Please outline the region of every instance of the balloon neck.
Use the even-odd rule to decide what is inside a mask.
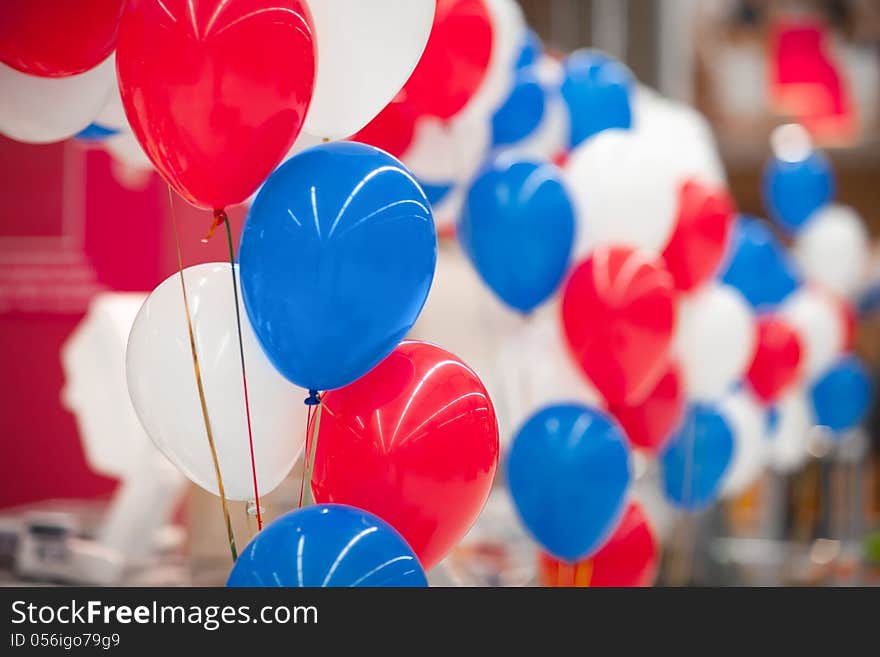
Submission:
[[[227,215],[224,208],[213,210],[213,222],[207,234],[202,240],[203,243],[207,243],[212,237],[218,228],[227,221]]]
[[[316,406],[320,404],[321,399],[319,394],[317,390],[309,390],[309,396],[304,400],[304,404],[310,406]]]

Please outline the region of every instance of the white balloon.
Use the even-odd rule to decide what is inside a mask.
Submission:
[[[754,320],[748,303],[734,287],[713,281],[680,302],[675,346],[688,394],[692,398],[704,400],[718,399],[727,392],[736,381],[740,380],[750,364],[755,351],[757,338]]]
[[[104,127],[123,132],[132,132],[126,116],[119,89],[118,82],[114,71],[114,83],[112,84],[105,103],[99,114],[95,117],[94,122]]]
[[[587,140],[573,150],[566,165],[566,174],[572,191],[579,223],[575,251],[576,258],[581,259],[597,246],[617,244],[640,248],[654,254],[660,253],[671,235],[677,214],[679,180],[669,169],[670,151],[666,142],[651,135],[628,130],[608,129]]]
[[[488,117],[457,118],[448,123],[431,117],[425,117],[417,122],[413,142],[400,159],[419,180],[437,184],[468,183],[485,160],[489,150],[491,141],[491,131]]]
[[[841,311],[836,300],[819,288],[807,285],[798,290],[787,298],[780,308],[779,313],[799,333],[802,349],[801,366],[805,380],[809,381],[819,375],[833,362],[843,349],[845,330]]]
[[[694,178],[711,185],[726,185],[726,175],[719,155],[715,138],[709,123],[699,112],[690,106],[667,99],[648,87],[639,85],[634,95],[633,128],[636,132],[651,135],[666,144],[666,168],[679,183],[688,178]]]
[[[130,397],[144,429],[164,455],[195,483],[214,494],[219,493],[202,414],[193,366],[179,273],[167,279],[152,292],[137,315],[129,337],[126,358],[126,375]],[[253,500],[254,495],[230,265],[226,263],[206,263],[183,270],[207,406],[226,497],[235,500]],[[291,469],[305,441],[306,406],[302,403],[308,393],[285,380],[269,362],[257,340],[242,304],[240,309],[259,492],[263,496],[279,485]]]
[[[435,0],[370,0],[308,0],[314,24],[317,52],[317,70],[313,95],[304,126],[307,131],[320,137],[337,138],[350,136],[362,128],[391,101],[412,73],[425,47],[433,23]]]
[[[0,133],[20,142],[33,143],[49,143],[63,140],[73,136],[88,126],[100,112],[115,81],[115,58],[112,54],[102,63],[93,69],[78,75],[59,78],[46,78],[26,74],[0,63]]]
[[[771,466],[780,473],[789,473],[800,469],[809,458],[808,445],[811,430],[813,426],[811,408],[803,391],[793,391],[784,396],[776,403],[775,410],[777,416],[776,425],[770,436],[769,453]]]
[[[132,132],[120,132],[101,141],[101,145],[111,156],[113,160],[112,171],[114,177],[120,184],[129,189],[136,190],[142,190],[150,183],[154,169],[153,164]]]
[[[727,395],[719,404],[719,409],[731,428],[734,440],[734,448],[731,462],[724,476],[721,491],[722,496],[736,496],[745,491],[761,474],[767,461],[768,442],[766,436],[766,419],[764,410],[748,391],[741,389]]]
[[[793,252],[796,261],[809,281],[818,283],[843,296],[850,296],[858,291],[865,275],[869,259],[869,237],[863,221],[852,208],[837,204],[830,204],[816,211],[796,237]]]
[[[463,118],[488,120],[491,115],[504,100],[511,89],[516,72],[515,63],[528,29],[522,10],[516,0],[484,0],[492,25],[492,49],[489,64],[483,80],[474,94],[458,115]]]

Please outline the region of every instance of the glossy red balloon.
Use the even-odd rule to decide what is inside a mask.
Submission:
[[[783,319],[772,315],[762,317],[757,320],[757,345],[755,354],[746,375],[747,380],[757,397],[766,404],[772,404],[787,390],[798,381],[803,350],[800,338],[796,331]]]
[[[674,361],[667,365],[666,371],[641,403],[634,405],[621,404],[610,405],[609,410],[621,424],[631,445],[655,454],[663,447],[682,418],[685,404],[685,390],[679,367]]]
[[[0,61],[25,73],[43,77],[63,77],[82,73],[95,67],[107,58],[116,46],[117,31],[126,0],[85,0],[81,1],[45,0],[1,0],[0,5]]]
[[[462,538],[479,514],[489,494],[499,458],[498,429],[494,409],[486,391],[476,374],[454,355],[432,344],[406,340],[375,368],[353,384],[325,393],[311,488],[318,503],[345,503],[371,512],[393,525],[409,543],[426,569],[435,565]]]
[[[246,200],[287,154],[300,131],[313,93],[315,56],[310,13],[302,0],[130,0],[120,26],[117,50],[117,68],[121,95],[129,122],[143,148],[165,179],[189,202],[203,208],[218,209]]]
[[[662,254],[677,289],[681,291],[693,290],[712,276],[718,268],[725,253],[735,214],[734,201],[725,188],[714,188],[695,180],[688,180],[679,188],[678,211],[675,228]]]
[[[451,119],[466,105],[484,80],[491,58],[493,42],[493,29],[489,11],[483,0],[437,0],[433,26],[422,57],[404,88],[409,98],[423,113],[443,119]]]
[[[413,140],[418,113],[414,106],[407,99],[406,92],[400,92],[392,101],[363,128],[349,140],[375,146],[398,158],[406,152]]]
[[[542,585],[552,587],[647,587],[653,584],[657,575],[660,559],[660,548],[659,543],[641,507],[635,503],[630,503],[620,524],[606,544],[592,557],[573,564],[567,564],[543,552],[539,556],[539,577]]]
[[[600,247],[578,266],[567,281],[563,295],[562,314],[565,335],[573,358],[610,405],[638,404],[646,397],[665,370],[672,341],[675,316],[675,294],[671,277],[660,262],[644,252],[626,247]]]

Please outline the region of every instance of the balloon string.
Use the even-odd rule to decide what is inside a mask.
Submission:
[[[574,585],[578,587],[590,587],[593,573],[593,559],[589,559],[580,562],[575,566],[574,579]]]
[[[306,473],[308,465],[309,445],[309,427],[312,425],[314,406],[309,405],[307,412],[307,420],[305,428],[305,434],[303,464],[301,479],[301,483],[299,495],[298,508],[302,509],[303,503]]]
[[[217,481],[220,500],[225,523],[230,550],[233,561],[237,561],[237,550],[221,473],[206,402],[192,322],[183,270],[183,265],[179,234],[171,189],[169,185],[169,197],[170,209],[174,233],[178,267],[181,284],[194,370],[204,423]]]
[[[312,496],[311,485],[314,470],[315,458],[323,406],[320,395],[314,390],[310,390],[310,396],[304,401],[307,405],[316,407],[313,416],[310,411],[310,419],[307,428],[311,423],[313,417],[314,421],[314,428],[310,442],[307,432],[306,447],[306,452],[303,477],[301,483],[300,508],[302,508],[304,499],[303,492],[308,482],[308,488],[306,500],[314,501]]]
[[[222,209],[215,211],[215,220],[209,238],[220,221],[225,224],[232,282],[235,310],[240,362],[248,435],[252,475],[258,532],[262,530],[263,525],[257,474],[252,426],[243,342],[239,300],[238,282],[235,273],[235,259],[230,222],[226,211]]]

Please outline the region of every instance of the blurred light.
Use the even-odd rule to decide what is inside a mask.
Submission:
[[[809,133],[800,125],[795,123],[780,125],[772,131],[770,139],[771,147],[776,159],[787,162],[800,162],[806,160],[814,149]]]
[[[839,556],[841,547],[840,541],[827,539],[817,539],[813,544],[810,553],[810,558],[812,562],[818,565],[825,565],[829,564]]]

